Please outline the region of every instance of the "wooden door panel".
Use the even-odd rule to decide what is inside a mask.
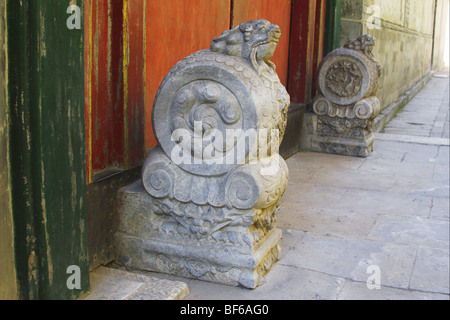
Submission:
[[[124,95],[126,100],[124,104],[124,114],[125,153],[125,168],[131,168],[137,166],[143,163],[145,155],[145,55],[145,1],[139,0],[127,0],[124,7],[127,11],[124,15],[127,19],[124,24],[124,56],[125,86]]]
[[[191,0],[187,1],[171,0],[160,1],[156,0],[147,0],[146,5],[146,80],[145,98],[146,104],[145,112],[146,116],[146,148],[151,148],[157,144],[152,128],[151,114],[154,98],[161,82],[173,65],[186,56],[201,49],[209,49],[212,39],[216,37],[229,28],[230,10],[230,0]]]
[[[85,87],[86,95],[85,104],[86,158],[88,183],[92,182],[92,176],[97,172],[112,167],[119,168],[123,167],[124,160],[123,99],[123,69],[121,65],[122,57],[122,1],[100,0],[86,0],[85,13],[86,20],[85,27]]]
[[[265,19],[270,21],[271,23],[279,25],[282,32],[282,36],[278,45],[274,56],[271,60],[276,64],[277,68],[276,70],[283,85],[287,85],[288,70],[289,50],[290,28],[291,4],[291,0],[233,0],[233,7],[232,26],[234,27],[246,21],[258,19]]]
[[[315,79],[315,73],[322,57],[326,0],[294,0],[292,8],[291,34],[289,72],[289,85],[288,87],[292,104],[306,104],[310,102],[314,95],[315,87],[314,83]]]

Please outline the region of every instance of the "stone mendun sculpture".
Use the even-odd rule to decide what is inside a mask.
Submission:
[[[375,118],[380,112],[381,105],[379,99],[375,96],[382,70],[380,65],[373,56],[372,51],[376,39],[369,35],[364,35],[333,51],[324,58],[319,66],[317,75],[320,94],[316,96],[313,102],[312,112],[306,113],[304,120],[305,133],[302,138],[301,147],[305,150],[354,156],[367,157],[373,149],[374,138],[372,132],[373,123]]]
[[[129,267],[172,274],[180,276],[233,285],[255,288],[280,256],[279,242],[282,234],[276,227],[275,211],[287,185],[288,169],[278,152],[285,128],[290,98],[275,72],[275,65],[270,61],[281,35],[280,28],[265,20],[255,20],[244,23],[214,39],[209,50],[198,51],[177,63],[163,80],[155,98],[152,117],[154,132],[159,144],[150,152],[142,169],[142,180],[121,190],[119,194],[120,226],[116,237],[119,263]]]

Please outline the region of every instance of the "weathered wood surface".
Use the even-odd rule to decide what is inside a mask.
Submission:
[[[12,204],[14,223],[16,268],[20,297],[24,299],[70,299],[89,289],[86,226],[86,182],[84,140],[84,82],[83,31],[76,29],[70,30],[66,26],[68,1],[39,0],[35,1],[7,1],[7,10],[8,56],[8,91],[10,106],[10,132],[12,139],[10,145]],[[66,282],[69,276],[66,271],[71,264],[80,267],[81,290],[68,289]],[[79,0],[77,5],[84,6]]]

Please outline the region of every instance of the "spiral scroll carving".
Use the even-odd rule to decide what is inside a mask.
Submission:
[[[174,173],[166,163],[162,162],[155,162],[145,167],[142,175],[143,183],[144,187],[149,194],[156,198],[162,198],[170,196],[172,195],[174,184]]]
[[[333,109],[332,103],[327,99],[324,97],[320,96],[314,101],[313,108],[314,112],[319,115],[324,115],[328,114],[329,111],[332,107]]]
[[[370,98],[361,100],[355,104],[354,109],[355,116],[360,119],[368,119],[378,114],[380,110],[380,102],[377,97],[372,97]]]
[[[220,155],[231,149],[235,145],[234,141],[222,139],[222,143],[211,143],[210,136],[217,136],[226,137],[226,131],[232,129],[242,129],[242,112],[240,104],[231,91],[221,84],[210,80],[201,80],[192,82],[184,86],[175,97],[170,107],[170,112],[173,116],[170,124],[172,136],[176,130],[184,129],[190,138],[184,137],[177,141],[193,158],[205,159],[211,159],[213,154]],[[207,152],[204,151],[209,146],[213,148]]]
[[[252,208],[257,201],[259,197],[259,188],[257,182],[253,176],[245,172],[237,171],[231,175],[228,179],[226,183],[225,191],[226,193],[228,206],[234,207],[240,209],[248,209]]]

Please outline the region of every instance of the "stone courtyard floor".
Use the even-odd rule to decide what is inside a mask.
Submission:
[[[369,300],[450,299],[449,276],[449,78],[438,75],[433,78],[375,138],[374,151],[368,158],[362,158],[307,152],[299,152],[287,160],[289,171],[289,183],[277,214],[277,224],[284,234],[281,242],[282,258],[267,275],[264,283],[254,290],[211,283],[155,273],[145,273],[150,276],[167,280],[175,280],[188,285],[189,293],[182,287],[175,296],[189,300],[312,300],[316,299],[335,300]],[[379,288],[369,289],[379,283]]]
[[[290,172],[289,184],[277,214],[277,223],[284,233],[281,245],[282,257],[266,277],[265,283],[254,290],[168,276],[163,276],[168,279],[182,281],[188,284],[190,292],[184,300],[213,299],[222,300],[309,299],[449,299],[449,82],[449,78],[435,76],[376,137],[373,153],[367,158],[361,158],[306,152],[300,152],[287,160]],[[373,281],[377,275],[379,270],[380,289],[369,289],[367,283],[370,276]]]

